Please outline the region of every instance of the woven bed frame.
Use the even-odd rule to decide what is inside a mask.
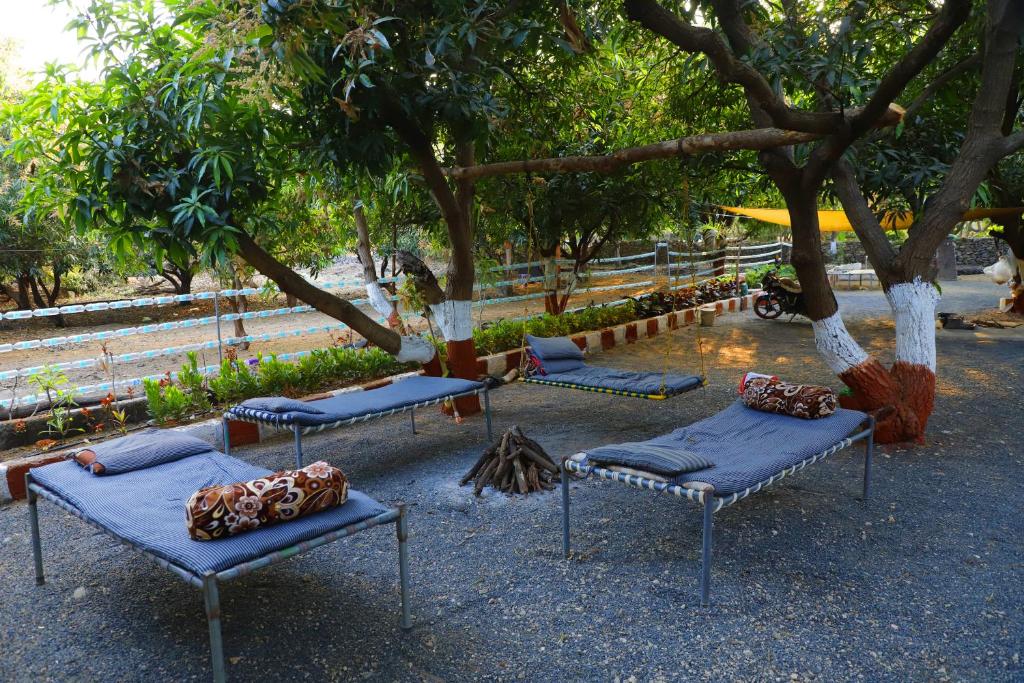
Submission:
[[[338,428],[410,411],[411,431],[416,435],[415,409],[437,405],[455,399],[479,395],[483,396],[485,420],[488,441],[493,441],[492,420],[488,388],[484,386],[473,390],[432,399],[355,417],[342,419],[334,422],[317,425],[304,426],[296,424],[283,424],[280,416],[273,413],[234,406],[222,415],[222,430],[225,454],[231,455],[227,422],[233,420],[267,425],[280,430],[288,430],[293,433],[296,467],[303,467],[302,435]]]
[[[562,507],[563,553],[566,559],[570,557],[569,500],[569,485],[570,473],[580,479],[592,477],[618,482],[637,489],[644,489],[685,499],[703,507],[702,553],[700,579],[701,606],[706,607],[710,604],[710,577],[712,554],[713,515],[717,512],[815,463],[823,460],[858,441],[864,441],[863,500],[867,500],[870,493],[870,479],[874,442],[875,419],[869,416],[864,429],[845,438],[823,451],[807,458],[741,491],[723,496],[716,496],[712,485],[698,481],[686,482],[680,485],[582,463],[570,456],[563,459],[561,482]]]
[[[687,392],[707,385],[706,379],[701,378],[701,383],[694,387],[680,392],[651,394],[645,393],[576,384],[545,379],[538,377],[529,377],[521,379],[525,383],[552,386],[592,392],[612,395],[653,400],[664,400]]]
[[[401,599],[401,628],[408,631],[412,626],[408,592],[409,578],[407,541],[409,532],[406,507],[402,505],[361,521],[217,572],[210,572],[200,575],[143,549],[86,516],[72,504],[50,489],[32,480],[30,471],[25,476],[30,522],[36,585],[45,584],[38,517],[37,498],[43,498],[137,552],[159,566],[169,570],[178,577],[201,591],[208,623],[214,681],[220,683],[227,680],[220,621],[221,613],[218,584],[248,575],[260,569],[276,564],[313,549],[380,525],[395,523],[399,549],[399,564]]]

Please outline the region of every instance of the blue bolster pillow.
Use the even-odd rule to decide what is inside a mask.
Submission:
[[[546,366],[549,361],[556,360],[575,360],[582,361],[584,357],[582,350],[572,341],[566,337],[554,337],[548,338],[526,335],[526,339],[533,352],[542,362]]]
[[[312,414],[324,414],[324,412],[308,403],[301,401],[284,397],[255,397],[247,400],[241,403],[239,407],[274,413],[284,413],[288,412]]]
[[[582,360],[566,359],[558,359],[556,360],[546,360],[541,363],[544,372],[549,373],[561,373],[570,371],[585,367],[585,365]]]
[[[113,475],[142,469],[203,453],[211,452],[213,448],[203,440],[175,431],[155,429],[147,429],[127,436],[103,442],[77,452],[73,457],[81,465],[96,475]]]
[[[714,463],[704,457],[674,446],[641,442],[631,442],[600,447],[586,451],[587,459],[601,465],[618,465],[637,469],[671,477],[712,467]]]

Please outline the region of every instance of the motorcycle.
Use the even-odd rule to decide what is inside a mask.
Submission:
[[[797,315],[806,315],[806,309],[800,284],[794,279],[779,276],[776,270],[763,275],[762,284],[763,292],[754,300],[754,311],[757,316],[767,320],[776,319],[784,313],[791,314],[791,319]]]

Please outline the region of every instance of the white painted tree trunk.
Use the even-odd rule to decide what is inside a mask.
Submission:
[[[428,339],[417,336],[401,336],[401,347],[395,357],[399,362],[411,362],[428,363],[434,358],[437,352],[435,347]]]
[[[811,321],[817,349],[829,367],[835,374],[840,375],[869,361],[869,356],[853,338],[847,330],[839,312],[821,320]]]
[[[391,318],[395,310],[394,305],[388,293],[376,280],[365,284],[369,302],[376,311],[387,320]]]
[[[557,257],[542,257],[543,269],[543,282],[545,291],[557,295],[559,287],[559,269]]]
[[[430,308],[434,318],[440,329],[446,341],[460,341],[471,339],[473,330],[472,313],[472,300],[446,300],[438,304],[431,305]]]
[[[940,296],[937,290],[932,284],[916,278],[914,282],[896,284],[890,287],[886,294],[894,314],[896,329],[896,342],[895,361],[926,367],[934,374],[936,367],[936,353],[935,312]]]

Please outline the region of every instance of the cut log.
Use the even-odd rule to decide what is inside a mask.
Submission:
[[[560,469],[539,444],[525,436],[516,425],[504,432],[499,440],[488,447],[460,481],[460,486],[473,482],[475,495],[480,495],[487,486],[506,493],[526,495],[533,492],[554,490],[556,482],[560,482]]]

